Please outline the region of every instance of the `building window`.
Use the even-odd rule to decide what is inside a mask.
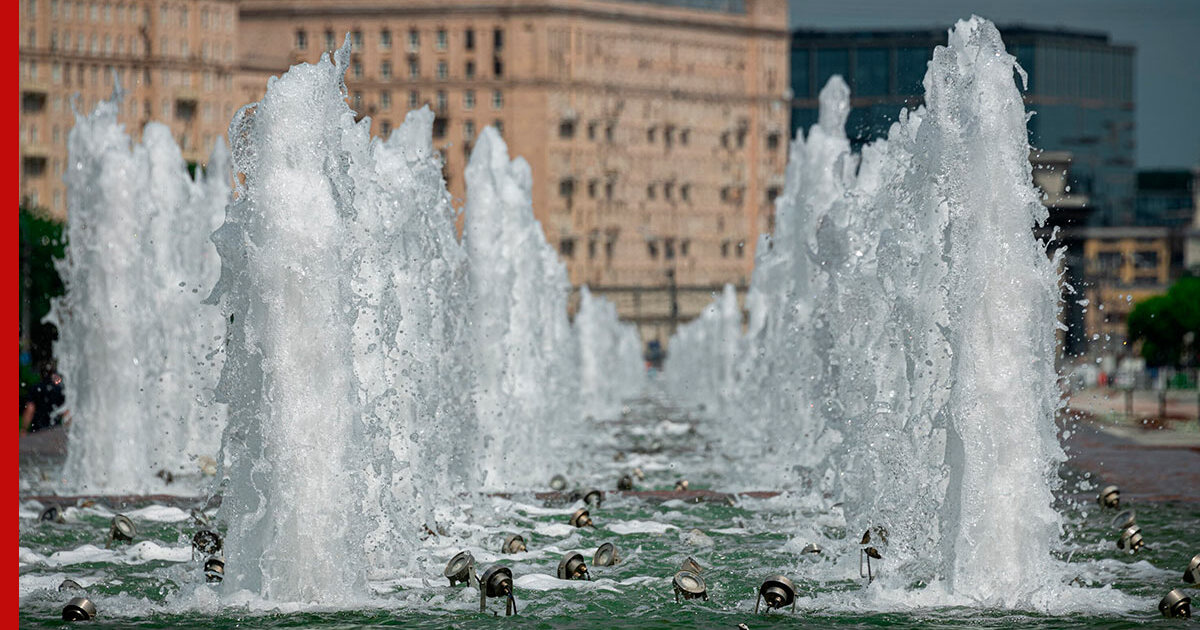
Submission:
[[[440,139],[445,137],[446,133],[446,118],[436,118],[433,125],[433,137]],[[445,162],[445,157],[443,153],[442,158],[444,164]]]
[[[674,189],[674,182],[668,181],[663,184],[663,192],[665,200],[672,200]]]
[[[587,191],[588,197],[593,199],[596,198],[598,189],[598,180],[594,179],[588,180]]]
[[[771,187],[767,188],[766,195],[766,199],[768,203],[773,203],[780,194],[780,188],[776,186]]]
[[[418,31],[414,29],[409,31],[409,52],[418,52],[420,47],[420,36]]]
[[[656,199],[656,184],[650,183],[647,187],[646,195],[648,199],[652,200]]]
[[[690,184],[683,184],[680,188],[680,196],[683,201],[690,201]],[[686,241],[684,241],[684,250],[686,256]]]
[[[468,142],[472,141],[475,137],[476,129],[475,124],[473,120],[464,120],[464,139]]]
[[[560,196],[566,198],[570,198],[573,196],[575,187],[575,182],[574,178],[568,177],[560,180],[559,191]]]
[[[648,254],[650,258],[658,258],[658,245],[657,240],[653,239],[648,239],[646,240]]]
[[[437,79],[444,80],[448,78],[448,64],[444,61],[440,60],[437,62],[436,71]]]
[[[325,46],[326,50],[333,50],[337,48],[335,38],[334,32],[331,30],[326,30],[324,34],[325,36]]]
[[[559,131],[560,138],[569,139],[574,137],[575,133],[575,121],[572,119],[565,119],[561,121],[560,120]]]
[[[353,107],[357,110],[361,110],[363,102],[363,93],[360,91],[355,91],[353,94]]]
[[[391,61],[381,61],[380,72],[381,78],[384,80],[390,80],[392,77],[392,65]]]
[[[766,140],[766,145],[768,150],[777,150],[780,144],[780,134],[777,132],[772,132],[767,135]]]
[[[504,101],[503,92],[500,90],[494,90],[492,97],[492,108],[498,110],[503,108]]]
[[[419,91],[415,90],[411,90],[409,93],[409,109],[417,109],[420,105],[420,96]]]
[[[363,76],[363,67],[361,62],[356,61],[352,65],[352,69],[353,75],[355,79],[361,79]]]
[[[504,67],[503,60],[497,57],[493,59],[493,77],[499,78],[503,77],[504,73]]]
[[[503,29],[497,29],[499,28],[493,30],[493,49],[498,52],[503,50],[504,46],[504,33]]]
[[[447,108],[447,93],[443,90],[439,90],[436,95],[436,106],[438,111],[445,111]]]
[[[610,143],[614,142],[615,134],[615,123],[611,122],[606,125],[605,130],[605,140]]]
[[[302,30],[297,30],[295,33],[295,48],[299,50],[307,50],[307,35],[306,31]]]
[[[729,240],[725,240],[720,243],[721,256],[728,259],[730,251],[730,246],[731,244]]]
[[[409,59],[409,74],[410,78],[415,79],[420,78],[419,62],[415,59]]]
[[[653,144],[656,138],[656,127],[652,125],[647,130],[647,142]]]
[[[363,47],[363,35],[361,30],[355,30],[352,33],[353,50],[358,51],[362,51]]]
[[[493,122],[493,126],[496,130],[499,135],[503,136],[503,130],[504,128],[502,120],[497,119]]]
[[[390,50],[392,43],[392,38],[391,31],[386,29],[382,29],[380,33],[380,50]]]
[[[380,92],[380,109],[384,111],[390,110],[391,104],[391,92],[386,90]]]
[[[390,135],[392,128],[391,122],[388,120],[383,120],[381,124],[381,135],[386,136]]]
[[[437,50],[441,51],[446,49],[448,40],[447,33],[446,29],[438,29],[436,32],[436,38],[435,42]]]
[[[466,29],[464,35],[464,43],[465,49],[469,51],[475,49],[475,33],[473,29]]]
[[[575,239],[572,237],[562,237],[560,240],[560,254],[565,257],[569,258],[573,258],[574,253]]]
[[[464,91],[463,103],[464,109],[470,110],[474,108],[475,104],[475,94],[474,90],[469,89]]]
[[[467,61],[465,64],[465,78],[470,79],[475,79],[475,70],[476,66],[474,61]]]

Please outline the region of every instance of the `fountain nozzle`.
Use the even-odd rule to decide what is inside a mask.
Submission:
[[[1191,599],[1178,589],[1174,589],[1167,593],[1160,602],[1158,608],[1164,617],[1173,618],[1187,618],[1191,617],[1190,604]]]
[[[1120,491],[1117,485],[1110,485],[1104,487],[1098,495],[1098,502],[1102,507],[1114,509],[1118,508],[1120,503]]]
[[[611,566],[617,564],[620,560],[616,547],[610,542],[606,542],[599,546],[593,557],[593,566]]]
[[[214,556],[207,559],[204,566],[204,574],[207,583],[219,583],[223,581],[225,564],[222,558]]]
[[[117,515],[112,519],[108,539],[109,546],[113,541],[131,542],[136,534],[136,528],[131,520],[126,515]]]
[[[468,551],[461,551],[452,558],[446,566],[443,573],[445,577],[449,579],[451,588],[457,584],[478,584],[479,580],[474,571],[474,559],[472,554]]]
[[[85,597],[76,597],[69,600],[63,609],[62,614],[63,621],[86,621],[90,620],[96,616],[97,612],[95,604]]]
[[[62,509],[58,506],[52,505],[43,510],[39,516],[39,521],[46,522],[65,523],[65,520]]]
[[[617,485],[617,489],[621,491],[629,491],[633,490],[633,481],[630,475],[626,474],[619,478]]]
[[[492,565],[480,578],[480,612],[484,612],[486,608],[486,598],[506,597],[506,617],[517,613],[516,603],[513,594],[513,578],[511,570],[501,565]]]
[[[699,574],[685,570],[681,570],[674,575],[673,580],[673,585],[676,602],[679,603],[681,597],[685,600],[699,598],[708,601],[707,589],[703,579]]]
[[[594,526],[589,511],[585,508],[580,508],[574,512],[570,519],[570,524],[575,527],[580,528],[585,527]]]
[[[1191,559],[1183,576],[1183,581],[1192,584],[1200,583],[1200,554],[1197,554]]]
[[[578,552],[568,552],[561,560],[557,570],[557,578],[564,580],[577,580],[583,578],[590,580],[590,574],[586,565],[582,554]]]
[[[527,549],[526,541],[522,535],[518,534],[512,534],[507,537],[502,546],[502,552],[506,554],[513,554],[526,551]]]
[[[557,492],[560,492],[566,489],[568,484],[567,480],[562,474],[556,474],[551,479],[549,484],[551,489]]]
[[[217,554],[223,549],[223,543],[220,535],[212,530],[203,529],[196,532],[192,539],[193,550],[203,555],[212,555]]]
[[[1144,540],[1139,526],[1134,524],[1127,527],[1122,531],[1117,543],[1118,549],[1127,549],[1131,552],[1138,552],[1144,545]]]

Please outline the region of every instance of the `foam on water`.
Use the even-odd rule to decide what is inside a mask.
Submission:
[[[925,79],[926,107],[903,113],[886,138],[853,155],[843,130],[849,109],[849,88],[836,76],[822,91],[819,123],[792,145],[787,185],[777,207],[777,233],[762,243],[748,302],[751,314],[741,364],[743,384],[717,406],[739,430],[729,432],[734,450],[769,444],[768,452],[796,465],[758,472],[784,483],[818,487],[844,500],[847,525],[853,538],[872,524],[887,527],[884,570],[879,589],[904,591],[912,584],[927,584],[922,601],[965,602],[1001,607],[1049,610],[1071,599],[1063,566],[1051,556],[1060,545],[1061,518],[1052,507],[1058,464],[1065,460],[1055,434],[1054,415],[1060,405],[1054,363],[1058,302],[1057,261],[1031,233],[1048,216],[1031,181],[1024,105],[1013,75],[1020,71],[991,23],[975,17],[954,26],[947,46],[937,48]],[[679,366],[733,365],[724,336],[710,334],[672,339],[671,350],[699,356]],[[686,375],[676,378],[710,383],[711,377]]]
[[[212,403],[212,391],[221,362],[219,313],[199,305],[216,278],[219,258],[208,239],[228,198],[228,153],[219,141],[206,168],[193,179],[166,125],[147,123],[140,143],[134,144],[117,120],[118,94],[85,116],[76,113],[76,125],[68,136],[69,166],[66,176],[68,207],[66,258],[58,265],[66,290],[54,303],[49,319],[59,330],[55,351],[64,382],[65,406],[71,413],[67,458],[62,475],[63,490],[118,493],[171,491],[154,474],[163,468],[176,474],[198,474],[197,456],[215,457],[225,419],[224,407]]]

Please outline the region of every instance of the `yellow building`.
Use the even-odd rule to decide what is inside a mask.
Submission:
[[[1138,301],[1167,292],[1172,279],[1172,260],[1178,250],[1178,234],[1165,227],[1123,227],[1083,228],[1084,243],[1083,247],[1088,283],[1085,294],[1088,301],[1085,318],[1087,335],[1093,340],[1091,347],[1094,352],[1107,352],[1120,354],[1133,350],[1127,346],[1127,317]]]
[[[20,0],[19,9],[21,38],[19,47],[20,135],[21,169],[19,175],[19,194],[60,220],[66,217],[65,188],[61,179],[67,167],[67,135],[74,124],[71,100],[78,94],[77,108],[84,114],[114,91],[114,79],[127,91],[118,117],[136,139],[146,122],[157,121],[169,124],[188,161],[203,163],[216,141],[226,133],[228,122],[240,104],[234,90],[238,14],[237,0]]]
[[[782,190],[788,140],[787,6],[785,0],[513,0],[503,3],[457,0],[382,3],[377,0],[246,0],[240,4],[241,101],[259,100],[268,77],[339,46],[348,32],[355,48],[347,78],[353,108],[372,119],[373,134],[385,134],[398,125],[409,109],[429,104],[437,113],[435,144],[444,152],[449,190],[460,201],[465,192],[462,174],[476,135],[486,124],[499,127],[513,155],[524,157],[532,166],[534,211],[567,265],[572,285],[586,284],[617,303],[621,316],[638,323],[644,338],[667,338],[675,322],[696,316],[726,281],[746,287],[752,269],[757,235],[768,228],[774,198]]]

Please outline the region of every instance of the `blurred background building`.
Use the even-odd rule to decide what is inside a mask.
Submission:
[[[726,281],[745,288],[752,270],[756,235],[767,228],[774,198],[782,190],[788,133],[787,9],[785,0],[518,0],[504,3],[452,0],[380,4],[372,0],[248,0],[241,2],[242,101],[259,100],[269,76],[340,46],[350,32],[354,51],[347,79],[353,109],[371,117],[374,134],[388,134],[410,109],[428,105],[437,113],[433,142],[444,154],[449,191],[459,201],[466,193],[462,174],[479,131],[489,124],[501,131],[513,157],[521,156],[532,165],[534,211],[569,270],[570,280],[614,301],[621,316],[638,324],[644,338],[667,340],[676,322],[696,316]]]
[[[21,167],[18,178],[21,197],[60,221],[66,217],[66,195],[62,178],[67,166],[67,136],[74,124],[73,104],[80,113],[89,113],[99,101],[112,95],[115,81],[127,91],[120,107],[119,119],[136,138],[145,124],[153,120],[169,125],[188,162],[205,162],[215,142],[225,135],[231,116],[242,103],[235,94],[235,75],[237,67],[238,5],[234,0],[173,0],[169,3],[146,0],[20,0],[21,39],[19,43]]]

